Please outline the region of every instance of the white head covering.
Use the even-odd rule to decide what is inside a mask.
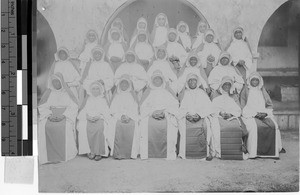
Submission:
[[[158,60],[165,60],[169,57],[168,56],[167,50],[165,46],[161,46],[156,48],[155,49],[155,58]],[[165,52],[165,57],[162,59],[158,58],[158,51],[160,50],[164,50]]]
[[[198,53],[191,52],[188,57],[186,63],[186,67],[192,67],[194,66],[191,66],[190,62],[190,58],[195,57],[197,59],[197,63],[194,67],[200,67],[201,65],[201,61],[198,55],[196,54]]]
[[[199,31],[199,28],[201,24],[205,24],[207,29],[208,29],[208,24],[204,21],[200,20],[202,21],[199,21],[197,28],[197,33],[196,34],[197,36],[202,35],[206,32],[203,33]]]
[[[167,15],[163,13],[160,13],[156,16],[155,20],[154,25],[155,28],[159,26],[158,22],[158,18],[160,17],[164,17],[165,19],[165,27],[169,28],[169,24],[168,20]]]
[[[67,54],[67,59],[63,61],[67,61],[69,58],[69,50],[65,47],[60,47],[55,54],[55,60],[58,61],[62,61],[59,56],[59,52],[61,51],[65,51]]]
[[[219,90],[221,94],[228,94],[228,95],[234,90],[232,90],[234,87],[233,82],[234,84],[234,79],[228,76],[224,76],[222,79],[218,90]],[[229,93],[224,91],[222,88],[222,86],[227,82],[229,82],[231,85],[231,90],[230,88]]]
[[[100,61],[104,61],[105,52],[103,48],[99,46],[94,47],[91,51],[91,54],[94,60],[93,53],[94,55],[94,52],[98,51],[102,53],[102,59],[101,57]]]
[[[242,39],[240,40],[244,41],[245,37],[244,33],[244,29],[240,26],[236,27],[233,31],[232,36],[233,41],[241,41],[237,39],[234,37],[235,32],[238,31],[242,32]]]
[[[167,41],[170,42],[171,42],[169,39],[169,34],[174,33],[176,36],[175,40],[173,41],[174,43],[178,41],[179,37],[176,29],[172,28],[170,28],[168,32],[168,37]]]
[[[109,31],[108,35],[108,39],[110,43],[117,42],[122,42],[122,38],[123,40],[122,36],[123,36],[119,29],[115,27],[112,27]],[[113,40],[112,36],[112,32],[113,34],[115,32],[119,33],[120,37],[119,36],[119,40]]]
[[[89,35],[92,34],[94,34],[96,38],[94,42],[97,42],[98,40],[98,34],[95,30],[91,29],[86,33],[86,38],[87,42],[91,43],[90,42],[89,39]]]
[[[247,79],[247,84],[248,88],[255,88],[260,90],[263,86],[264,84],[262,76],[257,72],[252,72]],[[251,81],[253,78],[257,78],[259,81],[259,82],[258,86],[254,87],[251,85]]]
[[[199,26],[202,24],[206,24],[207,28],[208,28],[208,27],[207,23],[203,21],[199,21],[197,28],[196,36],[196,40],[194,42],[192,46],[192,49],[195,49],[199,47],[202,42],[203,44],[204,38],[204,33],[203,33],[199,31]]]
[[[188,84],[188,81],[191,79],[196,79],[197,81],[197,85],[195,89],[196,89],[200,87],[202,84],[200,80],[198,75],[193,73],[192,73],[188,74],[188,75],[186,79],[186,89],[189,90],[195,90],[193,89],[191,89]]]
[[[177,33],[180,34],[185,33],[189,33],[189,27],[187,23],[183,21],[180,21],[178,24],[176,30],[177,28]],[[180,28],[183,24],[186,28],[185,32],[181,32],[180,29]]]
[[[206,43],[206,38],[208,35],[212,35],[213,37],[213,41],[210,43],[214,43],[214,41],[216,38],[214,31],[211,29],[207,29],[204,34],[203,41],[204,42],[207,44],[209,43],[207,41]]]
[[[155,70],[157,71],[154,71],[149,82],[149,86],[150,88],[155,90],[156,89],[165,89],[166,85],[165,79],[161,71],[159,70]],[[162,85],[158,87],[153,84],[153,82],[156,77],[160,77],[162,80]]]
[[[121,78],[117,80],[115,84],[117,87],[117,93],[127,93],[133,91],[133,85],[131,79],[130,81],[130,76],[126,74],[125,74],[121,76]],[[129,83],[129,87],[124,91],[120,88],[120,84],[123,80],[124,82],[124,80],[128,82]]]
[[[149,39],[148,34],[145,30],[139,30],[137,34],[137,40],[138,44],[140,41],[138,40],[138,36],[142,34],[144,34],[146,37],[145,41],[142,42],[149,43]]]
[[[232,61],[231,55],[226,51],[225,51],[221,52],[221,53],[219,57],[219,65],[222,65],[223,66],[220,61],[221,61],[221,59],[225,57],[229,59],[229,63],[225,66],[229,66]]]
[[[140,17],[137,22],[136,28],[138,31],[141,30],[147,31],[148,26],[148,22],[147,21],[144,17]],[[138,25],[140,22],[146,23],[145,24],[145,28],[144,29],[140,29]]]
[[[130,63],[136,63],[137,63],[137,57],[134,51],[132,50],[128,50],[125,55],[125,59],[126,63],[128,63],[130,62],[127,62],[127,58],[126,60],[127,55],[132,54],[134,57],[135,58],[133,62]]]
[[[91,83],[90,83],[89,87],[87,91],[87,94],[91,96],[91,97],[95,97],[95,98],[100,97],[104,97],[104,93],[105,91],[104,87],[100,82],[96,81],[95,81]],[[91,93],[93,87],[95,87],[95,86],[99,88],[100,90],[100,95],[96,97],[93,95],[92,92]]]

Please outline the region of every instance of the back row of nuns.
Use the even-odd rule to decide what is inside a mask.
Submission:
[[[189,41],[188,25],[182,21],[176,30],[169,28],[167,16],[163,14],[157,15],[152,33],[148,33],[146,19],[139,19],[131,41],[131,47],[127,49],[128,37],[120,18],[113,23],[108,35],[108,42],[104,49],[99,45],[98,34],[94,31],[88,31],[83,50],[78,59],[80,63],[76,63],[70,57],[68,50],[63,47],[58,50],[55,56],[56,60],[50,70],[47,89],[39,103],[39,150],[41,163],[53,162],[70,160],[78,154],[88,154],[88,159],[99,160],[103,157],[112,156],[118,159],[129,158],[160,158],[174,159],[178,156],[182,158],[204,158],[208,160],[221,157],[220,138],[220,131],[228,129],[236,129],[243,132],[243,158],[254,158],[258,156],[280,157],[278,152],[282,150],[280,133],[272,112],[272,104],[269,96],[263,86],[263,79],[255,72],[251,73],[252,61],[252,54],[244,37],[243,28],[236,28],[233,33],[233,40],[227,51],[221,51],[218,42],[212,30],[207,28],[207,23],[199,22],[197,35],[194,40]],[[180,142],[176,141],[180,135]]]

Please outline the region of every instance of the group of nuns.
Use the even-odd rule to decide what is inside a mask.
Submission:
[[[71,59],[67,48],[60,47],[55,55],[55,61],[50,70],[48,81],[48,88],[43,95],[38,105],[39,116],[38,128],[39,144],[39,163],[60,162],[69,160],[78,155],[86,155],[89,159],[97,161],[110,156],[116,159],[134,159],[163,158],[173,160],[177,158],[193,158],[211,160],[215,158],[221,158],[221,150],[220,143],[221,131],[234,130],[242,131],[242,150],[244,159],[253,159],[259,157],[279,157],[279,153],[285,151],[282,147],[280,132],[272,112],[272,102],[264,86],[262,77],[256,72],[252,71],[252,54],[242,27],[234,29],[230,46],[223,52],[213,30],[208,28],[207,22],[199,21],[196,35],[191,39],[188,24],[181,20],[175,29],[169,27],[168,18],[163,12],[156,16],[153,28],[150,35],[146,19],[142,17],[138,19],[136,27],[130,40],[121,19],[117,18],[111,25],[105,46],[100,46],[97,32],[93,30],[88,30],[82,51],[77,59],[78,63]]]

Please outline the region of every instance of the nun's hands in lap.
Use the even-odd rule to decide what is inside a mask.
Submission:
[[[193,122],[193,115],[192,115],[188,113],[187,112],[186,119],[187,120],[190,122]]]
[[[232,117],[233,117],[233,115],[229,113],[224,112],[220,112],[220,116],[224,117],[222,118],[226,120]]]
[[[122,59],[118,57],[112,56],[110,59],[111,62],[116,63],[123,61],[122,60]]]
[[[87,115],[87,120],[93,123],[99,120],[101,118],[97,116],[93,117],[92,117],[88,115]]]
[[[211,55],[210,54],[207,58],[208,62],[214,62],[215,61],[215,57]]]
[[[52,122],[59,122],[63,120],[64,118],[65,120],[65,116],[63,115],[51,115],[48,119]]]
[[[245,61],[243,60],[239,60],[238,64],[239,62],[239,64],[244,66],[245,65]]]
[[[265,118],[267,115],[267,113],[264,113],[258,112],[256,116],[254,117],[257,118],[261,120],[265,119]]]
[[[122,123],[129,123],[130,119],[131,118],[125,115],[122,115],[121,118]]]
[[[152,113],[152,117],[155,119],[160,120],[165,118],[165,114],[163,110],[157,110]]]

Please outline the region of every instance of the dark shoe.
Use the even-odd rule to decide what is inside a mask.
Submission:
[[[95,161],[99,161],[103,158],[99,155],[96,155],[94,159]]]
[[[243,143],[241,147],[243,153],[246,154],[248,153],[247,148]]]
[[[93,160],[94,159],[96,155],[91,153],[90,153],[87,155],[90,160]]]
[[[286,153],[286,151],[283,147],[279,153]]]
[[[206,156],[206,161],[210,161],[214,158],[212,156],[208,156],[207,158]]]

